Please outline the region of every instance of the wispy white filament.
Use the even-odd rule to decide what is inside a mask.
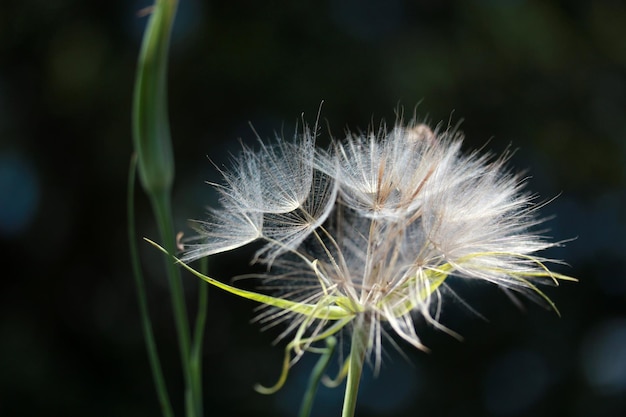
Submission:
[[[265,242],[255,259],[268,264],[269,272],[262,277],[286,299],[325,308],[332,304],[356,316],[365,315],[370,324],[368,349],[380,360],[382,335],[386,328],[420,349],[424,349],[413,323],[417,314],[444,331],[438,320],[445,285],[440,284],[448,276],[487,281],[507,289],[545,298],[535,285],[564,278],[547,270],[538,252],[555,245],[532,230],[539,222],[532,196],[524,192],[522,180],[504,169],[505,158],[461,153],[462,135],[455,130],[433,131],[424,124],[411,123],[363,135],[352,134],[328,150],[315,149],[314,134],[307,129],[294,143],[281,141],[274,145],[264,145],[256,152],[246,148],[231,170],[223,172],[226,184],[217,186],[222,196],[222,208],[211,210],[209,221],[200,223],[198,240],[188,246],[184,261],[237,248],[256,240]],[[294,349],[298,350],[298,341],[314,342],[325,334],[329,321],[319,314],[301,314],[293,309],[270,309],[260,315],[259,320],[270,325],[283,321],[288,322],[283,335],[296,331]]]

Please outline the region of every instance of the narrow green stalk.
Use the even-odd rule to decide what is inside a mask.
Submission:
[[[174,160],[168,115],[167,73],[170,35],[176,12],[177,0],[156,0],[155,4],[150,8],[151,14],[145,31],[139,56],[134,88],[132,122],[133,141],[135,150],[138,156],[138,168],[139,178],[144,189],[148,195],[164,190],[170,190],[172,186],[174,177]]]
[[[143,333],[147,352],[155,386],[159,402],[163,417],[172,417],[174,416],[166,386],[158,353],[156,346],[152,325],[150,318],[145,286],[142,270],[140,265],[138,251],[135,239],[134,191],[136,168],[136,156],[133,156],[129,173],[127,199],[128,236],[133,274],[137,290],[138,301]]]
[[[179,268],[167,257],[165,261],[168,281],[180,352],[184,380],[186,389],[185,393],[186,413],[188,417],[200,417],[196,412],[202,407],[198,404],[203,398],[196,398],[193,394],[199,390],[193,388],[190,357],[191,353],[191,341],[188,316]],[[164,247],[172,254],[176,251],[176,244],[172,220],[171,203],[169,191],[151,193],[150,200],[154,211],[160,235]]]
[[[202,398],[203,394],[202,389],[202,350],[208,307],[208,291],[209,285],[203,281],[199,281],[198,294],[198,308],[196,316],[191,352],[190,364],[191,368],[190,371],[193,384],[193,395],[196,400],[197,409],[195,413],[199,416],[203,416]],[[200,259],[200,271],[206,275],[207,269],[208,262],[207,258]]]
[[[300,409],[299,417],[309,417],[311,412],[315,396],[319,386],[320,381],[334,353],[337,343],[335,336],[326,337],[326,344],[327,346],[325,351],[321,356],[313,370],[309,380],[309,384]]]
[[[138,158],[137,169],[141,183],[150,200],[160,234],[160,241],[169,253],[175,253],[176,247],[171,207],[171,191],[174,178],[174,161],[167,109],[167,68],[170,38],[178,2],[177,0],[155,0],[154,5],[149,8],[150,16],[144,35],[138,61],[133,102],[133,142]],[[187,417],[201,417],[203,408],[202,404],[201,367],[200,353],[202,344],[203,331],[195,331],[193,348],[187,311],[181,279],[180,269],[166,257],[166,269],[179,347],[185,387],[185,407]],[[206,319],[206,289],[200,289],[200,305],[195,327],[204,326]]]
[[[369,339],[370,322],[368,317],[360,315],[356,320],[353,330],[349,359],[349,366],[348,370],[347,381],[342,413],[342,417],[354,417],[359,386]]]

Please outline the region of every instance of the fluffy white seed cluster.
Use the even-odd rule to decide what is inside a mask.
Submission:
[[[199,236],[189,245],[182,260],[187,261],[237,248],[255,241],[264,242],[255,259],[268,265],[268,273],[263,276],[283,299],[314,307],[306,315],[294,308],[271,308],[261,314],[260,319],[270,325],[283,321],[288,324],[283,336],[297,331],[294,348],[304,347],[334,332],[327,326],[341,317],[318,312],[329,307],[343,309],[349,317],[366,317],[369,340],[367,348],[380,358],[382,336],[389,329],[416,347],[424,349],[413,323],[418,315],[440,328],[438,317],[447,277],[488,281],[503,288],[545,298],[534,284],[555,281],[555,277],[535,253],[554,245],[531,230],[539,223],[533,197],[523,192],[521,178],[507,172],[503,166],[506,158],[461,153],[462,135],[453,129],[434,132],[424,124],[411,123],[366,134],[350,135],[327,151],[315,148],[314,134],[307,129],[292,142],[281,140],[272,145],[261,144],[259,151],[245,148],[232,169],[223,171],[224,185],[213,184],[221,194],[221,208],[210,210],[208,221],[199,223]],[[350,321],[341,319],[340,327]]]

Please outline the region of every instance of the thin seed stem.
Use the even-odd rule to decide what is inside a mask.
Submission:
[[[136,236],[134,209],[134,189],[136,170],[136,156],[133,156],[130,169],[128,183],[127,207],[128,225],[128,236],[133,274],[137,291],[138,303],[145,343],[154,383],[163,417],[173,417],[174,415],[165,382],[157,349],[150,317],[143,274],[139,260],[137,245],[135,240]]]
[[[342,417],[354,417],[356,408],[356,403],[361,376],[367,350],[369,338],[370,323],[370,319],[366,313],[358,316],[353,328],[349,358],[349,366],[348,370],[347,381],[342,413]]]
[[[193,397],[195,398],[196,414],[199,417],[203,415],[203,409],[202,372],[202,349],[208,308],[208,290],[209,286],[206,282],[199,281],[198,288],[198,310],[196,316],[195,326],[192,344],[190,369],[193,386]],[[200,259],[200,269],[202,273],[207,274],[207,258]]]
[[[199,408],[196,404],[202,398],[194,398],[193,380],[191,371],[190,354],[191,341],[188,316],[181,279],[180,271],[170,259],[166,257],[166,270],[178,339],[183,375],[186,387],[185,391],[186,413],[188,417],[201,417],[195,414]],[[153,193],[150,198],[158,226],[161,239],[166,250],[171,253],[175,253],[175,239],[172,218],[170,194],[169,190],[161,190]]]
[[[337,343],[335,336],[331,336],[325,339],[327,347],[325,351],[321,356],[313,370],[309,380],[309,384],[302,403],[299,415],[299,417],[309,417],[311,412],[315,396],[319,387],[319,383],[334,353]]]

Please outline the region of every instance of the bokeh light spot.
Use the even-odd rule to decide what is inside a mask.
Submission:
[[[538,401],[544,396],[549,384],[549,374],[544,359],[536,353],[528,350],[517,350],[495,359],[489,368],[484,380],[484,399],[486,408],[491,414],[505,416],[513,416],[525,413]]]
[[[378,40],[398,29],[402,25],[403,7],[402,3],[396,0],[369,0],[365,1],[353,0],[347,1],[333,1],[331,4],[331,13],[338,27],[354,37],[361,40],[370,41]]]
[[[584,374],[590,385],[602,394],[614,394],[626,392],[626,319],[622,318],[603,322],[588,333],[582,347],[581,361]]]
[[[20,233],[29,226],[36,212],[39,199],[39,185],[36,173],[29,163],[16,154],[10,153],[0,153],[0,236],[13,236]]]

